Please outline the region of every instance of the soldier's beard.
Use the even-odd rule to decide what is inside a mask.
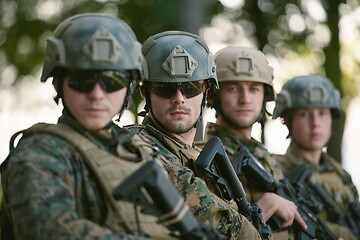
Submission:
[[[150,115],[153,120],[163,131],[164,132],[171,134],[186,135],[191,133],[196,130],[195,129],[194,126],[195,126],[198,120],[197,118],[196,120],[189,122],[191,121],[182,121],[177,124],[175,123],[164,123],[158,119],[152,111],[151,110],[151,115]]]

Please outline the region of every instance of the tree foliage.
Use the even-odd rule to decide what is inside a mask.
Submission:
[[[228,32],[223,32],[222,36],[217,36],[225,44],[234,44],[238,38],[245,38],[267,54],[271,54],[279,59],[286,59],[294,55],[301,57],[310,56],[317,61],[311,63],[310,71],[326,74],[341,92],[343,96],[347,94],[358,94],[354,90],[357,68],[352,75],[348,74],[344,75],[340,65],[340,54],[341,44],[339,37],[340,8],[351,9],[358,7],[358,1],[332,0],[245,0],[236,8],[229,8],[214,0],[120,0],[116,1],[102,0],[69,0],[65,1],[57,0],[1,0],[0,8],[0,86],[4,86],[4,82],[15,84],[21,80],[23,76],[34,75],[40,70],[43,61],[45,42],[60,21],[75,14],[87,12],[99,12],[111,14],[124,20],[132,27],[141,43],[150,36],[161,31],[178,29],[196,32],[197,26],[211,26],[214,19],[219,16],[233,24]],[[339,159],[340,143],[344,120],[339,125],[336,144],[330,149],[337,149],[335,154]],[[321,8],[326,17],[320,19],[318,15],[311,13],[311,4],[317,4]],[[136,112],[141,99],[138,93],[135,93],[132,111]],[[13,80],[4,74],[9,67],[16,73]],[[210,34],[210,38],[217,38],[215,34]],[[292,74],[294,75],[304,72],[298,71]],[[220,24],[219,28],[226,28]]]

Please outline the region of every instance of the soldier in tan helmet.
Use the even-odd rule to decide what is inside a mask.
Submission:
[[[230,159],[233,157],[237,149],[241,146],[246,146],[264,168],[277,179],[283,178],[283,174],[279,164],[269,153],[263,144],[251,137],[252,128],[254,123],[261,120],[266,111],[265,107],[266,101],[274,101],[273,78],[273,70],[270,66],[264,54],[257,49],[241,47],[227,47],[217,52],[215,56],[215,62],[217,66],[217,72],[219,84],[219,90],[214,94],[208,96],[208,104],[216,110],[216,123],[208,123],[206,127],[205,137],[205,141],[216,136],[220,138],[225,148]],[[265,222],[274,214],[282,220],[281,228],[289,228],[296,220],[304,230],[307,226],[298,212],[295,204],[276,194],[269,192],[265,192],[251,183],[249,179],[239,175],[249,202],[258,204],[262,211]],[[273,239],[286,239],[290,238],[289,231],[280,229],[276,233],[273,228]],[[204,142],[199,142],[199,147]]]
[[[334,206],[327,205],[324,201],[324,209],[319,213],[319,217],[326,222],[332,222],[329,227],[337,236],[346,239],[359,239],[360,213],[358,194],[349,174],[343,169],[339,163],[323,150],[331,136],[331,130],[333,122],[339,117],[340,111],[340,96],[339,92],[325,76],[317,75],[313,75],[299,76],[289,80],[285,83],[280,93],[277,95],[273,118],[281,117],[288,130],[291,141],[290,145],[285,155],[277,156],[284,170],[285,175],[289,175],[292,170],[302,163],[306,163],[312,171],[310,186],[320,183],[327,193],[326,199],[332,199]],[[336,224],[341,220],[341,214],[347,214],[354,217],[353,213],[359,215],[353,219],[354,226],[352,230],[356,237],[347,229]],[[336,217],[335,208],[339,209],[340,215]],[[344,224],[348,221],[340,221]]]

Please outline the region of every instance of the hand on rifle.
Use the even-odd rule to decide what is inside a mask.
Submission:
[[[293,202],[286,199],[274,193],[267,192],[262,195],[256,202],[262,210],[262,214],[265,221],[268,221],[271,216],[275,214],[278,217],[283,220],[282,225],[279,227],[284,228],[292,225],[294,220],[297,221],[302,228],[306,230],[307,226],[305,222],[297,210],[297,206]]]

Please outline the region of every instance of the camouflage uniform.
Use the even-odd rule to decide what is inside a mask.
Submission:
[[[40,133],[22,138],[17,147],[10,154],[1,167],[1,174],[4,193],[3,206],[3,213],[2,238],[7,240],[14,239],[105,239],[139,239],[135,236],[127,233],[138,229],[123,229],[115,230],[106,223],[109,212],[104,191],[99,184],[98,180],[84,160],[82,155],[68,142],[56,136]],[[59,123],[69,126],[85,136],[98,146],[101,151],[105,151],[115,156],[123,155],[122,161],[138,160],[139,155],[132,153],[135,149],[131,149],[127,143],[134,135],[118,128],[115,124],[110,124],[107,129],[103,129],[97,132],[87,132],[72,118],[66,114],[59,118]],[[117,219],[117,225],[122,219]]]
[[[234,134],[229,131],[229,130],[214,123],[208,122],[206,128],[205,141],[196,143],[199,147],[203,147],[206,141],[214,137],[218,137],[220,138],[227,153],[229,158],[231,159],[236,151],[240,146],[246,146],[249,150],[269,173],[279,180],[284,177],[281,167],[278,162],[267,150],[263,144],[252,138],[251,140],[236,138]],[[243,176],[239,176],[239,178],[246,194],[247,200],[251,203],[255,203],[265,192],[259,189],[255,185],[250,182]],[[278,233],[273,232],[273,239],[285,239],[281,236],[290,235],[290,239],[292,239],[290,234],[286,231],[282,231]]]
[[[289,131],[289,135],[291,138],[292,130],[292,125],[293,111],[297,109],[327,109],[331,110],[332,122],[340,116],[340,93],[333,85],[330,80],[323,76],[316,74],[309,75],[298,76],[287,81],[282,88],[281,92],[276,96],[276,104],[273,113],[273,119],[280,117],[286,119],[285,123]],[[312,171],[311,181],[320,183],[325,189],[336,203],[340,210],[347,213],[350,203],[359,204],[358,193],[352,182],[350,175],[332,158],[324,152],[321,153],[320,160],[318,165],[302,157],[294,142],[291,143],[285,155],[277,156],[284,170],[284,175],[289,175],[292,169],[303,163],[307,163]],[[356,239],[349,230],[341,226],[329,222],[330,219],[327,212],[324,210],[317,215],[321,220],[325,221],[336,236],[346,239]]]
[[[57,124],[49,124],[39,123],[26,130],[16,133],[11,140],[12,147],[18,134],[23,134],[18,146],[10,151],[9,156],[1,166],[2,185],[4,193],[1,216],[3,221],[1,234],[3,239],[109,239],[138,239],[142,236],[150,236],[157,239],[173,239],[165,227],[157,223],[158,217],[140,214],[131,202],[116,201],[112,194],[114,188],[149,159],[153,152],[153,144],[148,140],[122,130],[112,122],[112,118],[121,114],[127,105],[130,92],[141,78],[142,62],[141,46],[131,28],[123,21],[112,16],[94,13],[83,13],[68,18],[61,22],[54,32],[53,36],[48,38],[45,50],[45,57],[41,79],[42,83],[51,77],[57,94],[55,101],[62,99],[64,110]],[[95,119],[88,109],[100,109]],[[110,93],[114,94],[111,102],[108,98]]]
[[[195,176],[194,172],[189,167],[194,166],[193,162],[200,153],[200,149],[194,146],[189,146],[178,140],[170,137],[157,130],[154,123],[149,117],[145,117],[142,126],[133,126],[130,130],[137,132],[156,143],[160,150],[164,167],[167,171],[172,182],[179,192],[184,198],[191,210],[198,220],[215,228],[232,239],[261,239],[258,233],[252,226],[245,217],[242,216],[223,201],[210,192],[203,180]]]
[[[215,56],[215,62],[217,66],[217,74],[220,87],[222,83],[231,82],[249,82],[262,83],[264,87],[264,92],[263,107],[256,121],[261,121],[266,111],[265,106],[266,102],[274,100],[273,77],[273,70],[265,56],[262,52],[256,49],[243,47],[228,46],[217,52]],[[207,123],[206,132],[204,137],[205,141],[215,137],[219,137],[230,159],[234,156],[239,147],[243,146],[247,147],[250,151],[268,172],[278,180],[284,177],[280,166],[276,159],[272,157],[264,145],[253,138],[249,139],[243,139],[232,132],[228,129],[213,123]],[[265,192],[258,187],[243,176],[238,176],[242,184],[248,200],[251,203],[255,203]],[[215,108],[217,117],[222,117],[223,121],[227,122],[232,121],[224,114],[220,91],[215,93],[209,102],[209,106]],[[273,239],[292,239],[295,237],[288,231],[273,233]],[[198,142],[198,147],[203,146],[206,142]]]
[[[263,144],[252,138],[251,140],[236,138],[236,136],[227,129],[218,125],[214,123],[208,123],[206,129],[206,136],[205,140],[208,140],[214,137],[218,137],[220,138],[227,153],[230,159],[232,158],[237,149],[241,146],[246,146],[252,154],[256,157],[266,170],[278,180],[284,177],[280,166],[278,162],[272,157]],[[254,203],[262,196],[264,192],[258,189],[252,184],[247,182],[246,178],[240,177],[242,184],[247,195],[248,201]]]
[[[294,144],[290,144],[285,155],[277,155],[277,156],[286,176],[296,167],[300,164],[306,162],[312,171],[312,177],[321,184],[336,203],[339,209],[343,212],[347,212],[349,209],[349,204],[354,203],[359,203],[359,196],[356,188],[352,182],[351,177],[341,166],[339,163],[328,154],[324,152],[321,155],[320,164],[318,165],[311,162],[301,156]],[[348,230],[336,224],[328,224],[330,229],[339,237],[346,239],[356,239]],[[324,221],[329,222],[330,220],[326,208],[317,215]]]

